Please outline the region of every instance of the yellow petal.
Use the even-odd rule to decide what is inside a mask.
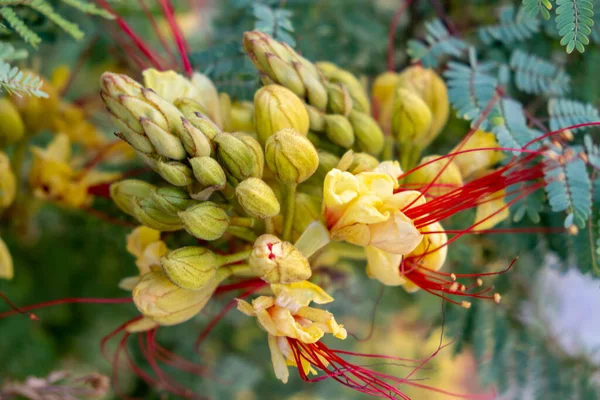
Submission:
[[[271,316],[277,328],[277,335],[297,339],[304,343],[308,344],[317,342],[324,334],[323,331],[309,321],[305,324],[301,324],[291,313],[289,309],[282,307],[274,307],[271,311]]]
[[[294,313],[298,311],[302,307],[308,306],[311,302],[315,302],[317,304],[325,304],[333,301],[332,297],[328,295],[325,291],[318,286],[308,281],[302,281],[289,284],[275,284],[271,285],[271,289],[276,296],[276,303],[278,306],[288,308]]]
[[[415,249],[422,239],[422,235],[409,218],[399,211],[395,211],[387,221],[381,223],[369,225],[371,236],[369,244],[374,247],[387,252],[401,255],[406,254]]]
[[[326,176],[324,181],[323,198],[323,212],[327,226],[331,226],[335,224],[349,203],[359,196],[358,179],[352,174],[348,172],[332,169]]]
[[[390,198],[385,201],[385,206],[391,209],[402,211],[410,205],[409,209],[412,208],[417,207],[426,203],[426,199],[424,195],[420,192],[415,190],[406,190],[395,194]]]
[[[0,278],[11,280],[14,275],[13,263],[11,255],[4,241],[0,237]]]
[[[143,317],[143,318],[127,325],[125,329],[127,332],[132,333],[144,332],[155,328],[160,325],[157,322],[147,317]]]
[[[45,151],[45,156],[52,160],[59,162],[69,162],[71,158],[71,148],[70,141],[67,135],[62,133],[60,133],[55,135],[54,139],[49,144]]]
[[[419,245],[407,256],[419,263],[420,266],[434,271],[440,270],[446,260],[448,247],[444,245],[448,239],[443,227],[438,221],[420,229],[423,234],[423,239]],[[438,233],[428,233],[426,232],[440,232]]]
[[[368,262],[367,269],[367,273],[370,277],[378,280],[382,283],[389,286],[396,286],[403,285],[407,280],[401,275],[399,266],[402,260],[402,255],[389,253],[369,245],[365,250]]]
[[[459,154],[454,157],[453,161],[459,168],[463,178],[467,178],[473,174],[488,168],[500,161],[504,157],[501,151],[482,150],[480,151],[475,151]],[[479,149],[497,148],[499,146],[493,133],[485,132],[481,130],[477,130],[466,142],[460,149],[456,148],[451,152]]]
[[[477,206],[476,210],[475,225],[475,230],[484,230],[493,228],[496,225],[509,217],[510,213],[509,208],[505,201],[505,190],[502,190],[487,196],[483,203]]]
[[[131,291],[132,291],[139,282],[141,277],[137,276],[132,276],[134,277],[128,277],[124,278],[119,282],[118,287],[124,290]]]
[[[138,268],[140,275],[141,276],[149,272],[153,268],[151,267],[160,266],[160,259],[167,254],[169,250],[166,245],[163,241],[158,241],[149,244],[144,250],[141,257],[136,260],[136,265]]]
[[[156,230],[143,226],[139,226],[132,231],[127,237],[127,251],[133,255],[137,258],[141,258],[147,246],[152,243],[160,240],[160,232]]]
[[[289,373],[285,358],[279,347],[277,338],[272,335],[268,335],[268,342],[271,355],[271,359],[276,377],[284,383],[287,383],[289,377]]]
[[[331,229],[332,235],[336,229],[337,230],[356,224],[373,224],[386,221],[390,217],[390,213],[384,210],[384,204],[380,197],[369,194],[367,195],[362,195],[348,205],[339,219]]]
[[[172,70],[164,71],[158,71],[154,69],[147,69],[142,72],[144,79],[144,86],[152,89],[160,96],[169,102],[172,102],[181,97],[186,97],[194,99],[200,95],[200,93],[196,87],[190,80]]]
[[[380,163],[378,167],[377,166],[373,172],[383,173],[389,176],[393,179],[394,183],[394,188],[398,188],[398,177],[402,175],[403,172],[398,161],[385,161]]]
[[[246,315],[251,317],[256,315],[253,308],[251,304],[246,301],[242,299],[235,299],[237,303],[237,310],[245,314]]]

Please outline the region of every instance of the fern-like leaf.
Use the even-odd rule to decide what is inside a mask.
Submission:
[[[425,43],[413,39],[408,41],[408,47],[407,51],[413,61],[420,60],[424,67],[429,68],[434,68],[438,66],[440,59],[447,56],[460,57],[469,46],[464,41],[451,35],[439,18],[425,23],[425,28],[426,32]]]
[[[531,38],[534,34],[538,32],[540,27],[540,22],[536,19],[532,18],[524,12],[515,13],[515,8],[511,6],[501,8],[499,18],[499,23],[494,25],[479,28],[478,33],[481,40],[486,44],[490,44],[497,41],[505,44],[509,44]]]
[[[500,146],[508,148],[521,148],[527,143],[539,136],[541,132],[537,130],[528,128],[522,105],[518,101],[511,99],[502,99],[499,103],[499,107],[494,111],[500,115],[491,115],[489,119],[492,126],[492,131],[496,136]],[[537,142],[528,147],[533,150],[538,147]]]
[[[475,122],[478,120],[488,104],[496,94],[498,84],[497,79],[490,75],[489,73],[493,65],[487,64],[478,64],[475,51],[471,48],[469,53],[470,65],[457,62],[448,62],[448,68],[444,74],[447,80],[449,99],[457,113],[458,117]],[[487,119],[481,123],[480,128],[485,130],[489,125]]]
[[[552,3],[548,0],[524,0],[522,1],[524,11],[531,17],[536,17],[539,13],[546,20],[550,19],[550,14],[549,12],[552,8]]]
[[[591,34],[594,23],[593,18],[594,14],[593,7],[593,2],[589,0],[557,0],[557,8],[556,12],[557,16],[555,20],[558,31],[561,38],[561,45],[566,46],[566,52],[571,53],[575,48],[581,53],[585,51],[585,46],[589,44],[589,35]]]
[[[253,12],[256,19],[255,26],[255,30],[265,32],[277,40],[282,41],[291,46],[295,46],[295,41],[292,35],[294,29],[290,19],[292,14],[290,10],[280,9],[274,9],[262,3],[255,3],[253,6]]]
[[[67,33],[77,40],[83,39],[84,35],[79,26],[65,19],[53,9],[53,7],[45,0],[33,0],[29,3],[27,3],[28,6],[42,14],[57,25]]]
[[[41,43],[41,38],[37,34],[27,27],[26,23],[19,17],[11,7],[4,6],[0,8],[0,15],[7,23],[25,42],[29,44],[35,48]]]
[[[83,0],[60,0],[65,4],[77,9],[87,14],[93,15],[97,15],[107,19],[114,19],[114,17],[111,13],[106,10],[101,8],[90,2]]]
[[[12,67],[7,63],[0,61],[0,89],[7,92],[8,94],[20,96],[25,95],[29,95],[38,97],[47,98],[49,95],[40,89],[43,83],[39,77],[29,73],[25,74],[16,67]]]
[[[515,83],[518,88],[526,93],[535,94],[540,94],[554,96],[562,96],[569,90],[570,78],[561,68],[558,68],[553,64],[541,58],[526,53],[517,49],[512,53],[510,63],[511,68],[515,71]]]
[[[567,211],[568,214],[564,222],[565,228],[574,225],[584,228],[592,210],[592,185],[588,173],[586,164],[580,157],[572,158],[565,157],[563,161],[555,161],[549,162],[544,171],[546,186],[546,190],[552,210],[556,212]],[[575,146],[564,150],[562,154],[569,153],[579,153],[578,148]]]
[[[28,54],[27,50],[21,49],[15,49],[12,45],[8,43],[0,42],[0,61],[8,61],[21,60],[27,58]]]
[[[553,131],[561,129],[566,127],[589,122],[594,122],[600,120],[600,117],[597,109],[592,105],[588,103],[584,103],[567,99],[551,99],[548,103],[548,111],[550,118],[550,129]],[[586,128],[580,128],[573,130],[576,131],[581,130]]]

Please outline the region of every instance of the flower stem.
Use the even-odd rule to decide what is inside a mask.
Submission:
[[[295,206],[296,198],[295,194],[297,185],[293,184],[291,185],[284,185],[282,186],[284,198],[284,217],[282,237],[284,241],[290,241],[292,234],[292,230],[295,213]]]
[[[244,260],[248,258],[252,252],[252,249],[248,249],[246,250],[231,254],[221,255],[219,257],[222,264],[223,265],[233,264]]]
[[[255,222],[254,218],[246,217],[230,217],[229,224],[230,226],[245,227],[250,228],[254,227]]]
[[[255,233],[251,230],[247,228],[243,227],[235,226],[229,226],[229,227],[226,232],[238,238],[251,243],[254,243],[257,237]]]

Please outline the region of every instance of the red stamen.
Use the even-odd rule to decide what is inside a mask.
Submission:
[[[164,48],[168,55],[174,68],[176,68],[177,64],[177,60],[166,40],[153,15],[150,11],[144,0],[138,0],[139,3],[146,17],[150,22],[154,31],[159,39],[163,48]]]
[[[190,77],[193,73],[193,69],[190,62],[187,52],[188,47],[185,38],[180,29],[174,17],[172,6],[170,0],[160,0],[165,16],[168,22],[176,42],[183,65],[185,73]]]
[[[394,56],[395,42],[396,30],[399,22],[402,15],[408,7],[412,4],[414,0],[408,0],[403,2],[393,15],[388,32],[388,71],[394,71],[395,67]]]
[[[26,312],[25,310],[18,307],[2,292],[0,292],[0,297],[13,309],[15,313],[19,313],[28,316],[30,320],[36,321],[39,319],[35,314]],[[0,314],[0,319],[2,315],[3,314]]]
[[[97,304],[117,304],[130,303],[134,300],[130,297],[125,298],[69,298],[54,300],[50,301],[27,306],[16,309],[16,308],[12,311],[0,313],[0,319],[14,315],[18,313],[21,313],[41,308],[44,308],[56,305],[76,303]],[[7,301],[6,297],[2,296],[6,299]]]

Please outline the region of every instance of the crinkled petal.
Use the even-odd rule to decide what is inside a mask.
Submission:
[[[271,288],[276,297],[275,301],[278,306],[288,308],[295,314],[301,307],[306,307],[312,302],[319,304],[325,304],[333,301],[333,298],[326,293],[322,288],[308,281],[302,281],[289,284],[275,284],[271,285]]]
[[[389,253],[369,245],[365,250],[368,262],[367,269],[367,273],[370,277],[378,280],[382,283],[389,286],[397,286],[402,285],[407,281],[401,274],[399,268],[403,255]]]
[[[475,230],[483,230],[490,229],[506,219],[510,216],[510,212],[505,200],[505,190],[501,190],[490,195],[485,199],[483,203],[478,205],[476,209],[475,223]]]
[[[268,342],[271,355],[271,359],[276,377],[280,380],[285,384],[289,378],[289,373],[285,358],[278,344],[278,338],[272,335],[268,335]]]
[[[370,235],[370,245],[390,253],[403,255],[413,251],[422,240],[422,236],[418,229],[414,226],[413,222],[400,211],[395,211],[387,221],[377,224],[369,225]]]
[[[132,231],[127,237],[127,251],[133,255],[137,258],[141,258],[145,249],[148,245],[152,243],[160,240],[160,232],[156,230],[143,226],[139,226]]]

